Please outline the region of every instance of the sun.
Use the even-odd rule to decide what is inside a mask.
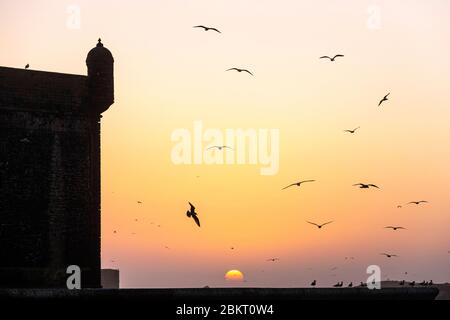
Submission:
[[[225,275],[225,279],[229,281],[233,281],[240,282],[244,281],[244,277],[243,273],[238,270],[229,270]]]

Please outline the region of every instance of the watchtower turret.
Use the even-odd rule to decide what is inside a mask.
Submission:
[[[114,102],[114,81],[113,68],[114,60],[110,51],[104,47],[100,38],[95,48],[91,49],[87,56],[86,62],[88,69],[88,102],[89,112],[94,112],[100,114],[107,110]]]

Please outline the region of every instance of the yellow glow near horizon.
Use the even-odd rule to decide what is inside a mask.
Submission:
[[[230,270],[225,274],[225,278],[226,280],[235,281],[244,281],[244,277],[243,273],[238,270]]]

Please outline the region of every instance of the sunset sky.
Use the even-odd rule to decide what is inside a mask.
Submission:
[[[450,281],[450,124],[450,2],[443,0],[420,1],[384,0],[301,1],[297,0],[160,0],[140,1],[98,0],[41,0],[23,1],[1,0],[0,5],[0,66],[23,68],[28,62],[31,69],[86,75],[85,57],[99,37],[115,58],[115,103],[102,117],[102,268],[120,268],[122,287],[159,287],[248,286],[292,287],[307,286],[315,278],[322,287],[338,282],[365,281],[367,267],[373,264],[381,266],[382,279]],[[280,134],[279,172],[274,175],[260,175],[260,165],[176,165],[171,161],[172,132],[180,127],[193,131],[194,121],[202,121],[204,128],[229,129],[278,129]],[[224,278],[226,271],[238,269],[245,275],[246,283],[229,283]],[[200,229],[187,216],[188,200],[195,205],[202,224]],[[381,189],[359,189],[351,185],[359,182],[376,183]],[[287,184],[307,179],[318,181],[281,191]],[[79,29],[70,23],[74,8],[80,8]],[[332,63],[318,57],[338,53],[346,55]],[[233,67],[249,68],[255,75],[224,71]],[[320,230],[305,221],[334,222]],[[200,24],[218,28],[222,33],[191,28]],[[428,204],[418,206],[404,204],[418,200],[429,200]],[[399,225],[408,229],[395,231],[383,228],[389,225]],[[342,131],[362,126],[353,136]],[[389,92],[389,100],[378,107],[379,100]],[[391,259],[381,256],[383,252],[400,255]],[[281,260],[274,262],[265,261],[275,257]]]

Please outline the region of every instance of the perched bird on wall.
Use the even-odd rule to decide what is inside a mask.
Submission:
[[[29,64],[26,64],[25,69],[28,69],[29,68]]]
[[[316,287],[316,280],[314,280],[310,285],[314,287],[315,285]]]
[[[348,286],[348,287],[352,288],[350,287],[353,287],[353,283],[351,281]]]
[[[190,210],[186,212],[187,217],[192,218],[198,226],[199,228],[200,226],[200,221],[198,217],[196,211],[195,213],[195,208],[189,201],[190,209]]]

